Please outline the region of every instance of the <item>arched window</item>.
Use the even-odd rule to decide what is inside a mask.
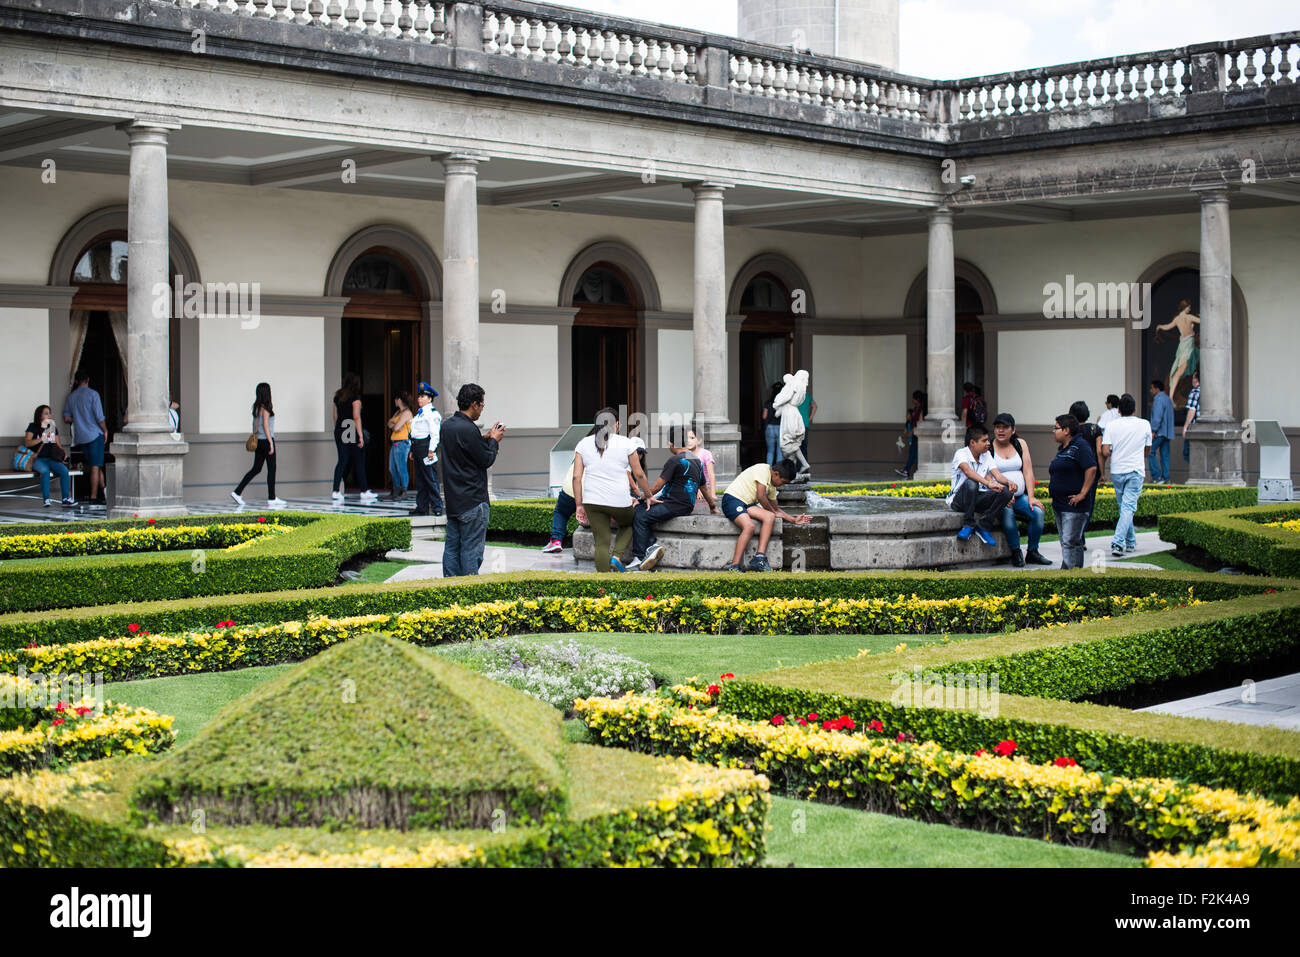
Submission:
[[[637,391],[637,353],[638,311],[632,283],[620,268],[611,263],[599,262],[588,267],[576,282],[572,303],[577,308],[572,335],[572,386],[574,422],[591,421],[596,411],[605,406],[623,407],[635,412]]]
[[[345,274],[342,291],[345,295],[357,293],[375,293],[413,297],[417,294],[406,264],[394,254],[383,252],[370,252],[356,259]]]

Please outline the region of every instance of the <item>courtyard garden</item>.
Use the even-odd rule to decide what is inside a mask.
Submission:
[[[1158,489],[1185,510],[1152,511],[1163,537],[1252,574],[1124,567],[1016,574],[1010,571],[619,575],[516,573],[447,580],[341,582],[339,572],[410,544],[406,521],[289,513],[0,527],[0,866],[787,866],[1262,867],[1300,864],[1300,732],[1267,725],[1206,721],[1138,709],[1149,704],[1300,671],[1299,508]],[[535,507],[519,502],[501,521],[527,534]]]

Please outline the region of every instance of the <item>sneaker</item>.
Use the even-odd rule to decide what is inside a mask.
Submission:
[[[904,478],[909,478],[908,472],[903,469],[895,469],[895,474],[896,474]]]
[[[1024,567],[1026,563],[1024,556],[1019,548],[1012,550],[1011,556],[1012,566],[1019,568]]]
[[[234,491],[230,491],[230,495],[237,505],[244,506],[246,503],[242,496]]]
[[[270,508],[279,509],[287,506],[287,501],[277,497],[267,500],[267,506]]]
[[[976,533],[981,543],[990,547],[996,547],[996,541],[992,535],[987,531],[979,528]]]
[[[408,511],[408,515],[416,517],[429,517],[432,513],[427,510],[417,509],[413,509]]]
[[[1112,546],[1111,553],[1112,557],[1118,558],[1122,558],[1125,553],[1123,549]]]
[[[52,503],[51,499],[47,498],[43,502],[43,507],[51,507]]]
[[[1137,545],[1125,545],[1125,553],[1135,553],[1137,549]]]
[[[970,527],[964,527],[957,533],[956,538],[960,541],[968,541],[973,533],[973,529]]]
[[[625,567],[625,570],[629,572],[636,572],[645,570],[642,560],[634,557]]]
[[[1027,552],[1025,556],[1025,563],[1030,564],[1044,566],[1049,566],[1053,563],[1044,557],[1036,548]]]
[[[729,572],[733,571],[736,572],[744,572],[745,568],[743,565],[734,563],[725,567],[721,570]]]
[[[663,557],[665,550],[663,546],[656,543],[648,549],[645,557],[641,562],[641,569],[645,571],[649,571],[653,569]]]
[[[338,503],[342,503],[344,500],[344,494],[339,491],[332,491],[331,496],[333,502]]]
[[[610,562],[611,570],[617,572],[622,573],[627,571],[627,569],[617,557],[611,557]]]
[[[65,506],[75,507],[77,503],[74,498],[69,497],[62,499],[61,504]]]
[[[541,550],[545,554],[549,554],[560,553],[563,549],[562,543],[560,540],[552,538]]]
[[[367,504],[376,502],[378,498],[377,494],[372,491],[366,491],[359,494],[359,501]]]
[[[750,570],[760,572],[773,571],[765,555],[761,553],[754,556],[750,561],[748,566]]]

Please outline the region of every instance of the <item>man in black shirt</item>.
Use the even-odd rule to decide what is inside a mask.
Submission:
[[[461,386],[457,396],[458,412],[442,422],[440,434],[447,522],[443,556],[443,573],[445,577],[477,574],[482,562],[490,509],[487,482],[487,470],[495,461],[505,428],[499,421],[485,436],[475,424],[484,409],[485,393],[481,386],[472,383]]]
[[[1049,465],[1049,487],[1063,555],[1062,569],[1082,567],[1084,550],[1083,533],[1093,508],[1098,468],[1095,454],[1085,441],[1079,437],[1079,423],[1074,415],[1057,415],[1054,435],[1061,449]]]
[[[652,542],[652,527],[671,518],[689,514],[694,510],[697,494],[702,491],[714,514],[718,512],[717,502],[705,479],[703,467],[699,459],[685,447],[686,431],[685,426],[674,426],[669,429],[668,444],[671,454],[660,475],[650,490],[651,497],[642,501],[635,511],[634,520],[633,559],[627,567],[629,571],[653,569],[663,556],[664,546]]]

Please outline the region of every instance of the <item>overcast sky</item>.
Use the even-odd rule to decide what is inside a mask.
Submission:
[[[1295,0],[1039,0],[901,0],[901,72],[936,79],[958,78],[1161,49],[1209,41],[1300,30],[1300,9]],[[736,34],[736,0],[559,0],[569,6],[730,35]]]

